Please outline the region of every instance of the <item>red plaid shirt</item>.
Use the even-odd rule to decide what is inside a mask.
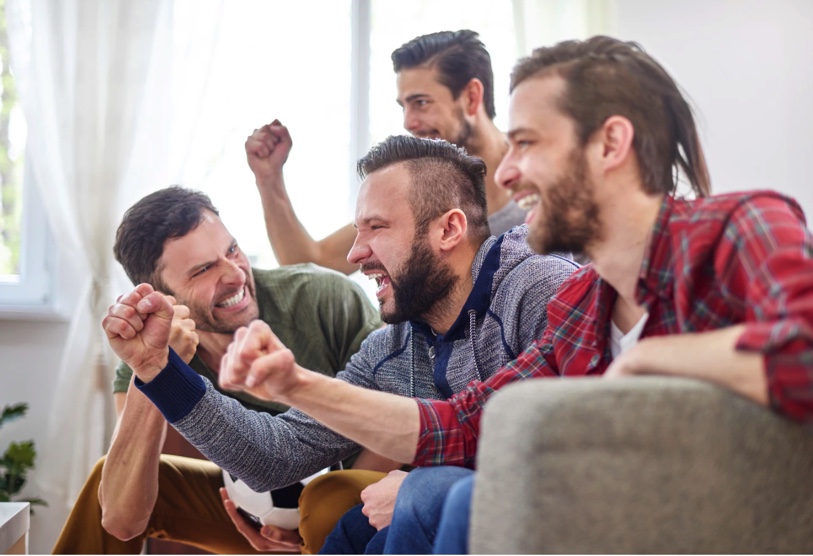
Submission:
[[[763,353],[772,407],[781,413],[800,421],[813,421],[813,244],[801,209],[796,202],[775,192],[763,191],[716,196],[694,201],[665,198],[651,234],[638,280],[636,299],[650,313],[641,337],[709,331],[743,323],[747,325],[737,344],[737,349]],[[521,379],[604,374],[612,359],[609,345],[611,312],[616,293],[589,265],[571,275],[548,305],[548,326],[542,338],[486,382],[474,382],[447,401],[418,400],[421,426],[415,465],[458,465],[473,467],[483,405],[494,391]]]

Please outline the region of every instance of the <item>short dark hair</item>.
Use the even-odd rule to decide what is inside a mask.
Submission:
[[[470,30],[438,32],[417,37],[397,48],[391,55],[394,70],[397,74],[403,69],[408,69],[420,66],[437,67],[440,77],[440,82],[450,90],[454,98],[458,98],[465,87],[473,77],[482,81],[484,92],[483,103],[489,118],[493,120],[495,116],[493,73],[490,56],[481,40],[478,33]]]
[[[634,42],[625,42],[606,36],[596,36],[584,41],[564,41],[553,46],[535,49],[529,57],[520,60],[512,71],[510,91],[525,80],[546,73],[558,75],[564,79],[566,87],[559,100],[560,109],[576,122],[579,139],[584,146],[592,134],[612,115],[628,117],[635,130],[633,144],[646,192],[676,194],[679,172],[683,171],[697,197],[707,196],[711,189],[708,171],[691,108],[676,84],[663,67]]]
[[[470,155],[462,148],[440,139],[426,139],[405,135],[398,135],[389,137],[375,146],[359,160],[357,166],[359,175],[363,180],[367,175],[398,163],[404,163],[410,175],[411,185],[408,197],[416,223],[416,234],[423,234],[433,220],[448,211],[457,208],[462,210],[467,219],[469,239],[477,246],[491,235],[488,219],[484,181],[486,173],[486,166],[482,159]]]
[[[113,250],[116,259],[122,266],[134,285],[146,282],[168,294],[160,279],[158,264],[163,253],[165,242],[170,239],[183,237],[198,226],[202,221],[206,211],[219,215],[208,196],[200,192],[178,186],[171,186],[145,196],[126,211],[117,231]]]

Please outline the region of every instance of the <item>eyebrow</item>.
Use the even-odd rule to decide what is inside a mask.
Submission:
[[[381,216],[377,215],[372,215],[362,219],[360,223],[362,225],[369,225],[371,222],[376,221],[384,223],[388,223],[387,219]],[[358,229],[359,225],[355,222],[352,223],[353,227]]]
[[[421,98],[430,98],[430,95],[426,93],[417,93],[408,96],[405,98],[405,102],[408,103],[412,102]],[[398,99],[396,99],[396,103],[403,107],[402,102]]]
[[[517,135],[524,133],[532,133],[532,130],[528,128],[518,127],[520,128],[515,128],[508,131],[507,134],[508,139],[513,140],[516,136]]]
[[[193,267],[187,271],[187,276],[191,277],[204,267],[213,265],[218,261],[216,260],[212,261],[207,261],[199,264]],[[228,246],[226,250],[227,255],[229,250],[238,245],[238,243],[235,238],[231,238],[231,241]]]

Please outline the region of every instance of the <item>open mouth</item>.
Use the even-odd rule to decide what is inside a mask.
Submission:
[[[384,273],[372,273],[367,275],[368,279],[375,280],[377,285],[376,295],[380,295],[391,283],[390,276]]]
[[[516,203],[519,208],[526,211],[530,211],[539,204],[541,200],[541,196],[535,192],[531,194],[527,194],[515,200]]]
[[[533,219],[537,209],[541,206],[541,195],[538,193],[523,193],[525,194],[518,195],[514,197],[515,202],[520,209],[526,211],[525,223],[530,225],[530,224]]]
[[[240,303],[245,298],[246,292],[246,288],[245,286],[238,291],[238,292],[222,301],[214,306],[221,308],[227,308],[232,307]]]

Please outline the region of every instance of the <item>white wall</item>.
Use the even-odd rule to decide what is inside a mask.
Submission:
[[[664,65],[695,101],[715,191],[772,187],[797,197],[809,215],[813,216],[813,189],[809,185],[811,174],[806,160],[813,118],[813,49],[809,44],[813,33],[813,2],[806,0],[657,0],[617,0],[616,37],[638,41]],[[43,444],[59,356],[68,330],[66,324],[0,321],[0,404],[27,401],[31,406],[29,417],[0,432],[0,448],[9,440],[31,438]],[[41,509],[33,520],[32,553],[49,553],[65,515],[65,508]]]
[[[813,45],[813,2],[806,0],[616,0],[618,18],[615,37],[638,42],[665,67],[694,102],[712,178],[713,192],[761,188],[772,188],[794,196],[800,201],[809,219],[813,218],[813,191],[809,155],[813,141]]]
[[[47,424],[54,394],[53,383],[56,379],[60,357],[68,332],[67,323],[26,321],[20,322],[0,320],[0,406],[23,402],[30,404],[28,414],[23,418],[4,427],[0,432],[0,453],[5,450],[9,441],[34,440],[40,451],[45,442]],[[31,523],[30,552],[34,554],[46,554],[50,552],[68,512],[67,508],[52,506],[47,508],[36,507]],[[47,499],[49,495],[40,491],[34,483],[36,476],[36,468],[23,491],[26,496],[41,496]]]

